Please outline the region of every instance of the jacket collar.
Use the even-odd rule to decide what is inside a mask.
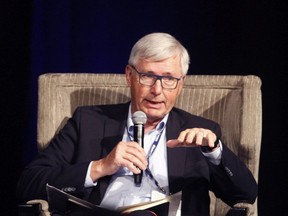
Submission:
[[[177,182],[176,179],[181,179],[184,175],[184,171],[186,158],[185,156],[186,148],[176,147],[178,148],[168,148],[167,146],[167,159],[168,171],[169,189],[170,193],[175,193],[181,190],[181,183],[183,182]],[[166,128],[166,137],[167,141],[171,139],[177,139],[180,133],[183,129],[183,121],[174,110],[175,109],[172,109],[169,115],[169,116]]]

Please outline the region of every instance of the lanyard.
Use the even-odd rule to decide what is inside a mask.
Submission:
[[[163,121],[161,126],[161,128],[158,132],[154,141],[148,153],[147,159],[148,163],[147,170],[146,168],[145,172],[154,182],[157,187],[162,193],[166,194],[166,192],[164,188],[160,186],[158,182],[154,177],[149,167],[150,161],[150,157],[152,156],[156,149],[160,140],[160,139],[165,127],[165,123]],[[131,142],[132,140],[133,142],[133,135],[128,131],[128,127],[126,127],[127,129],[128,136]]]

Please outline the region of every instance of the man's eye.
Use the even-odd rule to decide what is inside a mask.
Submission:
[[[162,78],[166,81],[174,81],[175,78],[170,76],[167,76]]]
[[[154,75],[152,74],[142,74],[142,78],[147,79],[153,79],[154,77]]]

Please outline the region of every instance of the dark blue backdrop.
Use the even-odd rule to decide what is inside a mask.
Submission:
[[[1,26],[0,50],[4,52],[0,57],[1,77],[1,98],[4,103],[2,114],[3,122],[0,137],[4,147],[1,159],[4,163],[1,178],[1,204],[0,215],[16,215],[15,186],[24,165],[34,158],[37,152],[36,145],[37,91],[38,91],[37,80],[40,74],[48,72],[66,72],[123,73],[132,45],[145,34],[160,31],[172,34],[186,46],[191,56],[190,74],[256,74],[263,80],[263,136],[259,184],[259,215],[281,215],[283,207],[287,202],[285,191],[287,191],[287,169],[283,168],[283,164],[287,164],[286,152],[288,135],[281,125],[287,125],[287,79],[285,74],[288,70],[287,61],[287,14],[286,1],[275,1],[267,0],[261,1],[206,0],[199,1],[191,0],[53,0],[9,0],[0,2]]]

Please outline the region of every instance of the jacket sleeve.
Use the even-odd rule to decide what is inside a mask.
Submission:
[[[257,184],[251,172],[241,160],[227,147],[223,143],[223,148],[222,157],[220,165],[215,165],[209,162],[208,163],[209,168],[210,172],[210,183],[211,189],[217,197],[222,199],[226,203],[231,206],[238,202],[251,203],[251,204],[255,202],[257,195]]]
[[[74,163],[75,159],[75,153],[78,147],[79,120],[82,112],[76,111],[74,115],[67,123],[64,127],[53,139],[49,145],[44,151],[40,152],[36,159],[31,162],[24,170],[19,180],[17,188],[17,196],[20,202],[23,202],[32,199],[47,199],[46,192],[46,185],[47,183],[61,189],[67,189],[75,194],[79,194],[83,193],[84,187],[84,183],[89,161],[78,163]]]
[[[210,162],[205,156],[203,156],[208,164],[209,174],[209,189],[214,192],[217,197],[221,199],[226,203],[231,206],[239,202],[254,203],[256,199],[257,195],[257,184],[251,172],[238,156],[233,153],[221,140],[223,148],[222,153],[221,161],[219,165],[215,165]],[[182,116],[178,119],[183,119],[184,124],[182,126],[182,130],[188,128],[199,127],[206,128],[211,130],[215,133],[217,137],[221,139],[222,135],[221,128],[216,122],[199,117],[184,113],[185,117]]]

